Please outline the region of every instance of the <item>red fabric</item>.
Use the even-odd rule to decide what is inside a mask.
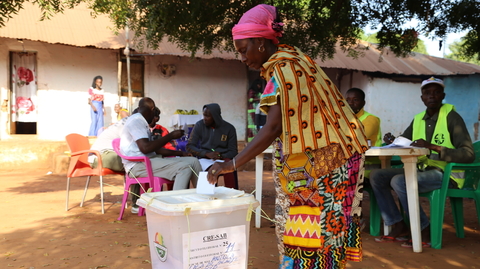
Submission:
[[[169,134],[169,131],[164,127],[158,124],[153,128],[152,133],[154,133],[154,130],[160,130],[161,137],[165,136],[165,135]],[[169,142],[163,147],[163,148],[171,150],[176,150],[175,142],[173,140]]]

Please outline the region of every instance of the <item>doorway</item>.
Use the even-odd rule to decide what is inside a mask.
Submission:
[[[37,57],[36,52],[10,52],[11,87],[11,96],[10,125],[10,134],[37,134],[37,109],[38,105],[37,94]]]

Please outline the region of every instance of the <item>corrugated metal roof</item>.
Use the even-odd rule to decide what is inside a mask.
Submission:
[[[91,12],[84,4],[72,9],[65,10],[62,14],[55,14],[50,20],[40,21],[41,12],[38,6],[26,2],[23,9],[6,23],[5,27],[0,28],[0,37],[30,40],[84,47],[89,46],[105,49],[117,49],[125,47],[125,34],[122,30],[117,36],[112,32],[113,24],[106,15],[100,15],[93,19]],[[336,68],[361,71],[365,72],[406,75],[439,75],[443,76],[456,75],[464,75],[480,73],[480,66],[416,53],[406,58],[397,58],[392,52],[387,50],[383,55],[371,44],[362,41],[358,46],[369,49],[364,50],[363,56],[356,59],[350,57],[338,47],[333,59],[323,61],[316,60],[320,66],[326,68]],[[134,52],[140,53],[170,55],[190,57],[190,52],[183,51],[174,44],[164,41],[157,50],[146,49],[142,52]],[[234,53],[222,52],[215,50],[210,55],[206,55],[201,52],[196,53],[196,57],[203,58],[219,58],[231,60],[238,59]]]
[[[444,76],[461,74],[464,75],[480,73],[480,66],[472,64],[416,53],[404,58],[400,57],[395,57],[394,53],[387,49],[383,56],[375,45],[360,40],[359,47],[363,55],[356,59],[350,57],[338,47],[333,59],[323,61],[316,60],[320,67],[337,68],[370,72],[379,72],[389,74],[414,75],[440,75]]]
[[[85,47],[86,46],[92,46],[105,49],[113,49],[125,47],[125,39],[123,35],[115,36],[111,29],[112,24],[107,16],[98,16],[92,19],[91,11],[83,5],[79,6],[74,9],[69,9],[62,13],[54,15],[51,19],[40,21],[41,13],[39,6],[26,2],[23,4],[24,9],[20,10],[18,14],[8,21],[5,26],[0,28],[0,36],[8,38],[23,39],[46,42],[55,44],[56,43]]]
[[[67,9],[62,13],[56,14],[50,19],[40,21],[41,15],[41,11],[39,7],[30,3],[25,2],[22,10],[6,23],[5,27],[0,27],[0,37],[19,39],[26,39],[34,41],[40,41],[55,44],[63,44],[84,47],[91,46],[103,49],[115,49],[124,48],[126,44],[125,32],[121,31],[117,36],[112,30],[114,26],[108,17],[104,15],[99,15],[93,18],[91,14],[92,10],[88,9],[84,3],[72,9]],[[142,52],[134,52],[137,53],[149,53],[190,57],[192,53],[183,51],[174,44],[164,41],[157,50],[146,49]],[[215,49],[212,54],[208,55],[198,52],[195,57],[204,58],[213,58],[236,59],[235,53],[223,53]]]

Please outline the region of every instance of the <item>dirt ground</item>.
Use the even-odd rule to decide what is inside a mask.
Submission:
[[[98,178],[94,178],[87,194],[86,203],[83,208],[79,207],[85,178],[72,179],[70,198],[70,211],[64,211],[65,199],[66,175],[47,175],[48,171],[10,170],[4,166],[1,171],[0,235],[0,268],[134,268],[151,268],[146,219],[130,213],[128,208],[122,221],[117,221],[122,195],[122,176],[107,176],[105,182],[111,185],[104,188],[106,212],[103,216],[100,209]],[[402,248],[398,243],[375,243],[373,237],[368,234],[368,228],[363,233],[363,241],[364,257],[362,262],[348,264],[346,268],[419,268],[423,269],[438,268],[480,268],[480,240],[479,225],[473,201],[469,200],[464,202],[465,218],[465,239],[456,238],[453,226],[453,221],[448,202],[444,225],[442,250],[424,249],[424,253],[414,253],[409,249]],[[248,269],[263,269],[278,268],[278,257],[274,232],[268,220],[262,220],[262,229],[253,228],[253,218],[251,224]],[[274,195],[271,172],[264,172],[263,209],[273,217]],[[240,188],[250,193],[255,189],[254,172],[239,172]],[[368,197],[364,198],[364,214],[368,218]],[[422,200],[422,204],[428,211],[428,201]]]

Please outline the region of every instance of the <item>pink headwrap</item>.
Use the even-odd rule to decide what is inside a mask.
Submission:
[[[282,29],[283,23],[274,22],[276,18],[276,8],[272,6],[264,4],[260,4],[249,10],[243,15],[238,23],[233,27],[232,32],[234,40],[251,38],[261,38],[261,37],[272,40],[275,45],[279,43],[277,37],[281,37],[283,32]]]

